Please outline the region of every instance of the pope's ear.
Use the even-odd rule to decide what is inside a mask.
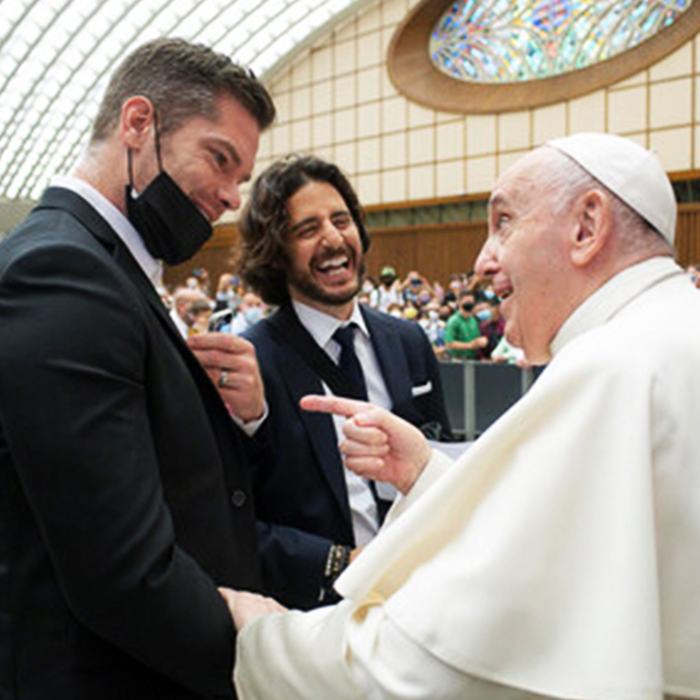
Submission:
[[[599,190],[591,190],[581,197],[577,204],[577,220],[571,235],[571,260],[575,266],[584,267],[594,260],[604,247],[610,234],[612,213],[610,208],[611,204],[610,199],[606,194]]]
[[[122,106],[120,124],[120,131],[122,139],[127,147],[137,150],[143,146],[146,141],[153,142],[153,136],[152,132],[155,118],[155,110],[151,101],[146,97],[138,95],[127,99]]]

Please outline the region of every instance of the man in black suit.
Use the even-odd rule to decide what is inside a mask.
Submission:
[[[209,359],[206,372],[181,337],[153,287],[161,260],[174,265],[190,258],[212,233],[211,225],[225,210],[239,207],[238,185],[250,177],[261,131],[274,120],[274,107],[265,89],[250,73],[207,48],[164,38],[138,48],[115,72],[98,113],[86,155],[74,174],[50,187],[24,223],[0,245],[0,685],[1,699],[106,700],[234,698],[231,677],[235,637],[233,625],[217,586],[259,587],[257,544],[246,456],[248,436],[235,424],[211,381],[235,380],[237,388],[223,387],[226,403],[240,425],[260,417],[264,407],[261,379],[250,343],[221,335],[201,341]]]
[[[269,594],[288,606],[306,609],[334,600],[333,582],[354,555],[376,532],[390,503],[373,483],[369,483],[344,469],[338,447],[341,429],[330,416],[306,413],[299,408],[299,399],[306,394],[324,392],[362,396],[438,436],[450,434],[436,359],[424,331],[416,325],[361,306],[356,301],[364,271],[364,255],[370,243],[361,208],[350,183],[336,166],[313,157],[293,157],[270,166],[256,181],[241,221],[242,249],[241,271],[245,280],[269,303],[280,307],[271,317],[256,324],[245,336],[254,343],[264,382],[269,415],[255,436],[262,450],[254,465],[254,485],[264,586]],[[362,371],[360,395],[346,381],[342,344],[334,333],[346,326]]]

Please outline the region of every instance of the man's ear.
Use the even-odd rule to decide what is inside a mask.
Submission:
[[[153,143],[153,129],[155,118],[155,109],[151,101],[145,96],[136,95],[127,99],[122,106],[120,125],[120,134],[125,145],[132,150],[140,150],[146,142]]]
[[[611,202],[608,196],[600,190],[591,190],[580,198],[578,204],[576,224],[571,233],[571,240],[570,255],[573,264],[578,267],[584,267],[591,263],[605,246],[610,234],[612,213],[610,207]]]

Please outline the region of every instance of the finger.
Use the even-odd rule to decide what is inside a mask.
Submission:
[[[355,418],[345,422],[343,426],[343,432],[348,441],[353,442],[366,447],[388,445],[389,440],[387,435],[383,430],[372,425],[358,425]]]
[[[385,469],[385,462],[383,458],[379,457],[364,457],[346,456],[344,459],[344,464],[346,468],[360,476],[373,479]]]
[[[237,354],[251,352],[254,345],[244,338],[227,333],[215,332],[194,335],[187,338],[187,343],[192,350],[207,351],[219,351],[225,353],[232,353]]]
[[[330,413],[342,416],[351,417],[362,411],[366,411],[372,406],[368,403],[356,400],[333,396],[307,395],[300,400],[300,405],[303,409],[308,411]]]

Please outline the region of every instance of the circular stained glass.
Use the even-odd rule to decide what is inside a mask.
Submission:
[[[677,20],[690,7],[692,0],[552,0],[456,0],[437,22],[430,36],[429,51],[432,63],[444,74],[460,80],[491,84],[516,83],[552,77],[600,63],[640,44]]]

